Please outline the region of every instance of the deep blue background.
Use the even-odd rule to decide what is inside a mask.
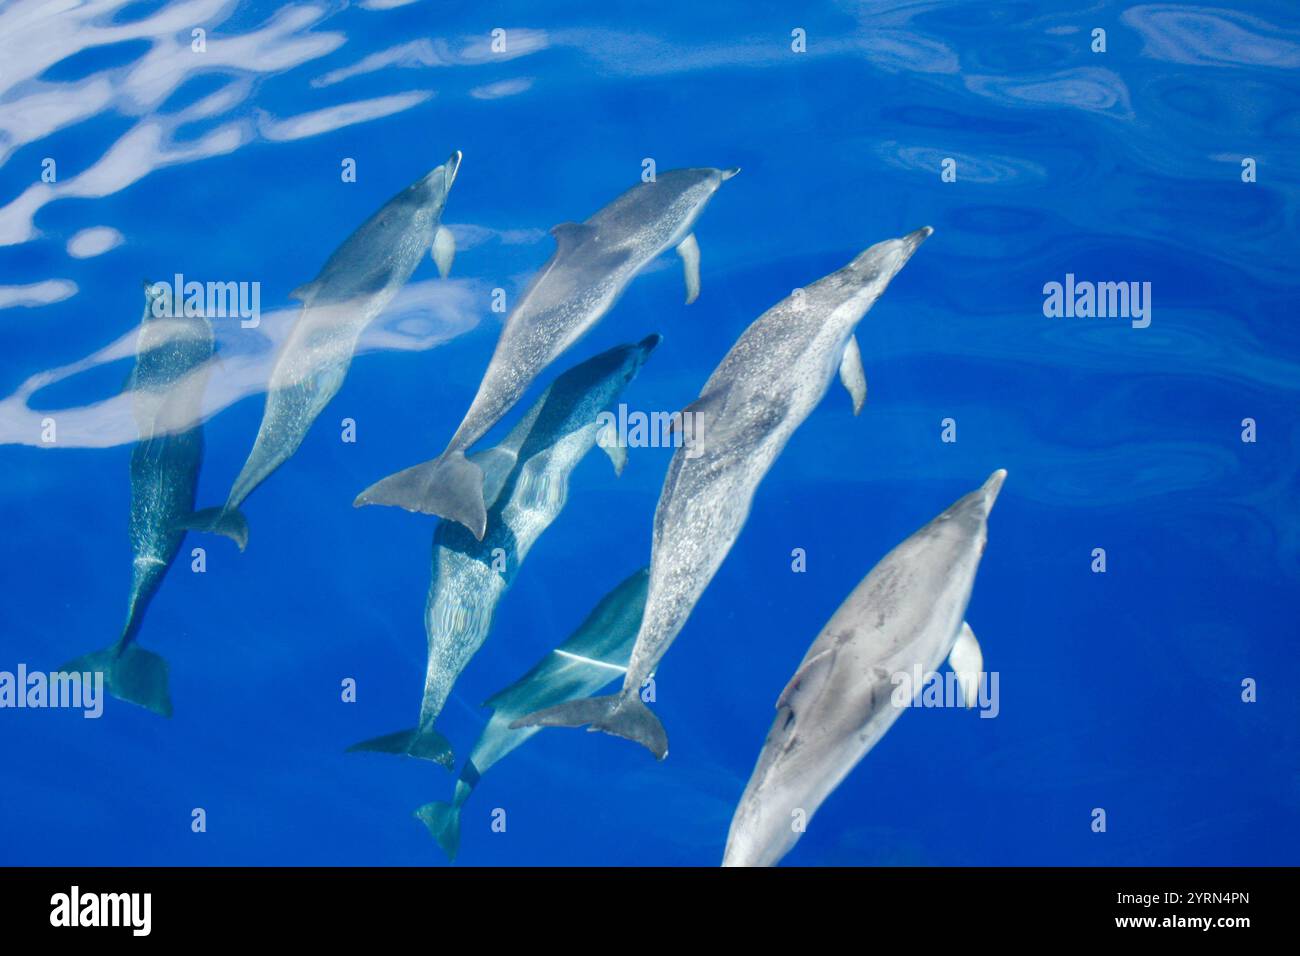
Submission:
[[[658,672],[658,707],[673,747],[662,765],[625,740],[548,730],[489,772],[465,810],[462,864],[715,864],[780,691],[824,621],[885,552],[998,467],[1008,468],[968,617],[1001,684],[1001,715],[988,721],[962,710],[908,712],[825,804],[788,864],[1294,864],[1300,861],[1300,659],[1297,655],[1300,336],[1296,326],[1300,28],[1292,4],[1243,3],[1180,16],[1158,7],[1039,4],[828,5],[801,13],[735,0],[708,4],[414,4],[386,12],[336,7],[309,31],[347,34],[335,51],[266,77],[227,115],[177,128],[183,141],[225,122],[287,117],[354,100],[433,88],[434,98],[389,117],[290,142],[250,141],[229,155],[166,167],[105,198],[56,200],[35,216],[40,238],[0,248],[0,286],[68,277],[80,293],[52,306],[0,311],[0,395],[41,370],[75,361],[133,329],[140,311],[139,278],[174,274],[262,282],[264,309],[282,308],[349,232],[394,192],[460,148],[466,156],[444,222],[535,232],[589,215],[637,180],[642,164],[742,166],[699,221],[703,295],[686,308],[676,257],[638,278],[602,324],[551,371],[656,330],[666,338],[624,397],[634,410],[685,406],[745,326],[792,290],[838,268],[867,245],[929,223],[936,231],[858,329],[871,393],[860,419],[836,383],[761,485],[747,527]],[[553,248],[543,234],[524,244],[489,241],[461,251],[452,274],[478,291],[474,330],[430,351],[364,354],[298,453],[248,501],[248,552],[210,540],[204,576],[178,562],[151,608],[140,641],[169,659],[175,715],[169,722],[112,699],[98,722],[67,711],[0,711],[0,864],[440,864],[444,859],[410,811],[450,794],[453,777],[430,763],[342,752],[352,742],[414,723],[424,667],[423,613],[432,521],[391,509],[351,509],[351,497],[375,479],[440,451],[467,407],[500,327],[485,290],[518,290]],[[106,449],[0,447],[0,669],[54,667],[117,636],[130,578],[128,444]],[[477,706],[568,635],[605,591],[649,559],[651,520],[669,452],[636,448],[621,480],[597,452],[576,470],[567,510],[537,544],[439,725],[465,756],[487,715]],[[54,155],[65,179],[90,166],[143,115],[122,104],[16,151],[0,169],[0,206],[20,196]],[[401,43],[432,36],[461,51],[497,27],[546,31],[546,46],[516,59],[380,70],[320,88],[311,79]],[[1069,272],[1090,280],[1152,282],[1153,324],[1043,317],[1041,286]],[[251,396],[210,420],[199,504],[219,503],[252,444],[263,402]],[[128,359],[35,395],[38,410],[105,399],[130,371]],[[147,49],[138,42],[82,51],[43,78],[62,83],[129,65]],[[63,245],[79,228],[116,226],[127,244],[97,259],[69,260]],[[207,20],[211,43],[262,27],[275,8],[247,3]],[[189,79],[156,110],[168,115],[222,86],[221,72]],[[482,100],[471,89],[526,76],[533,84],[519,95]],[[357,158],[359,182],[339,182],[342,156]],[[1240,157],[1257,158],[1259,182],[1241,183]],[[358,443],[338,440],[342,417],[357,419]],[[1107,53],[1089,51],[1092,27],[1108,30]],[[958,159],[958,182],[940,181],[941,158]],[[358,680],[359,702],[340,702],[342,678]],[[117,15],[126,22],[162,7],[138,2]],[[792,28],[808,30],[808,53],[790,52]],[[207,809],[208,832],[190,832],[191,808]],[[808,551],[808,573],[790,573],[793,547]],[[939,442],[942,418],[958,421],[958,442]],[[1257,419],[1258,443],[1240,441],[1242,418]],[[1090,832],[1092,808],[1106,808],[1108,832]],[[1107,574],[1089,571],[1094,547],[1108,553]],[[1258,703],[1240,702],[1245,677],[1258,681]],[[506,809],[507,832],[490,832],[492,809]]]

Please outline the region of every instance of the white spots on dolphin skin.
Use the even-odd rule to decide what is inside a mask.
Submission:
[[[199,574],[206,573],[206,550],[202,547],[194,547],[191,552],[191,569],[193,573]]]
[[[956,427],[956,422],[954,418],[950,417],[946,417],[941,420],[941,441],[944,443],[955,443],[957,439]]]
[[[1256,160],[1251,157],[1246,157],[1241,160],[1241,181],[1244,183],[1256,183]]]
[[[345,703],[355,703],[357,700],[357,683],[355,678],[350,677],[342,678],[341,685],[341,701]]]
[[[51,304],[70,298],[78,292],[78,286],[70,280],[60,279],[50,279],[19,286],[0,286],[0,309],[19,307],[29,308]]]
[[[1091,572],[1099,574],[1106,573],[1106,552],[1104,548],[1098,547],[1092,550],[1091,555],[1092,560],[1091,565]]]
[[[1129,8],[1120,15],[1121,21],[1141,35],[1144,41],[1142,55],[1150,58],[1198,66],[1246,66],[1294,69],[1300,65],[1300,35],[1254,15],[1232,11],[1167,4],[1153,4]]]
[[[191,827],[192,832],[197,833],[205,833],[207,829],[206,822],[207,820],[206,809],[199,807],[193,809],[191,813],[192,820]]]
[[[357,166],[355,158],[350,157],[346,157],[341,160],[341,171],[340,175],[342,183],[355,183],[357,180]]]
[[[354,418],[346,417],[340,422],[341,432],[341,441],[346,444],[355,444],[357,439],[356,436],[356,422]]]
[[[796,27],[791,32],[791,51],[797,54],[807,53],[807,37],[806,30],[801,27]]]
[[[791,569],[793,573],[805,573],[807,569],[806,554],[806,549],[799,547],[794,547],[791,552]]]
[[[1242,679],[1241,684],[1242,689],[1241,700],[1246,703],[1252,703],[1256,702],[1256,682],[1254,678],[1247,677]]]
[[[50,157],[42,158],[40,180],[44,183],[55,183],[57,180],[57,165],[56,160]]]
[[[1106,811],[1102,808],[1098,807],[1091,810],[1091,830],[1095,833],[1102,833],[1106,832]]]
[[[472,98],[483,100],[492,100],[517,95],[525,92],[532,87],[534,80],[530,77],[522,77],[514,79],[505,80],[472,88],[469,94]]]
[[[262,137],[273,142],[290,141],[317,135],[345,127],[389,116],[423,103],[434,95],[432,91],[414,91],[405,93],[351,102],[278,120],[264,111],[258,111],[258,130]]]
[[[506,812],[504,808],[498,807],[492,810],[490,828],[493,833],[506,833]]]
[[[1094,28],[1091,32],[1091,44],[1090,48],[1093,53],[1106,53],[1106,32],[1104,28]]]
[[[80,259],[96,257],[120,246],[124,241],[123,235],[116,229],[106,226],[98,226],[80,230],[67,243],[66,250],[69,256]]]
[[[1241,420],[1242,431],[1241,432],[1241,441],[1244,443],[1256,443],[1256,422],[1254,418],[1247,417]]]

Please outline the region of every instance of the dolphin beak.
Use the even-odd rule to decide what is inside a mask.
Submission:
[[[653,333],[646,337],[638,343],[643,352],[647,355],[657,347],[662,342],[662,335],[658,333]]]
[[[999,469],[992,473],[981,488],[985,511],[990,511],[997,498],[1007,474],[1006,469]]]
[[[721,172],[721,177],[722,181],[726,181],[732,178],[741,171],[741,167],[733,167],[722,171]]]
[[[924,226],[903,237],[903,241],[908,247],[908,253],[909,255],[917,249],[923,241],[933,234],[933,228],[928,226]]]
[[[449,191],[455,180],[464,154],[459,150],[456,150],[450,156],[444,165],[445,187]]]

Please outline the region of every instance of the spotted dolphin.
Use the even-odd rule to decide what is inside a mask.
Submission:
[[[213,331],[205,316],[171,316],[157,287],[146,284],[144,312],[138,338],[136,363],[127,383],[140,436],[132,452],[130,465],[131,497],[129,532],[133,553],[133,575],[125,624],[115,644],[64,665],[66,672],[102,671],[110,694],[168,717],[173,712],[167,685],[167,663],[161,656],[142,649],[135,643],[145,611],[179,551],[187,530],[209,531],[228,536],[243,550],[248,532],[241,512],[212,508],[194,512],[196,487],[203,456],[202,401],[213,357]]]
[[[583,223],[566,223],[552,228],[556,249],[509,316],[471,407],[442,455],[376,483],[357,496],[354,505],[391,505],[460,522],[482,540],[487,521],[482,469],[465,454],[523,395],[538,375],[598,322],[610,310],[633,277],[667,249],[676,247],[684,262],[688,304],[699,292],[699,249],[693,233],[694,224],[721,183],[735,175],[739,169],[690,168],[669,171],[632,188]]]
[[[621,692],[614,695],[566,703],[526,716],[511,726],[586,726],[642,743],[661,760],[667,755],[668,739],[660,721],[640,699],[640,688],[653,673],[736,540],[746,520],[757,487],[798,426],[820,402],[838,370],[858,409],[866,384],[853,329],[931,231],[926,226],[902,238],[887,240],[868,248],[846,266],[795,293],[767,311],[746,329],[708,380],[697,400],[685,410],[693,415],[695,440],[678,448],[671,460],[654,519],[650,587],[645,614]]]
[[[897,699],[900,675],[934,672],[946,658],[961,681],[966,706],[974,706],[984,657],[964,616],[987,539],[987,519],[1007,473],[999,469],[978,489],[966,495],[887,554],[847,598],[816,638],[776,704],[777,714],[730,826],[723,866],[774,866],[794,845],[804,829],[792,824],[809,822],[820,805],[893,725],[913,696]]]
[[[633,378],[661,338],[654,334],[638,343],[613,348],[560,374],[501,444],[474,456],[485,473],[486,493],[491,509],[488,534],[480,541],[457,522],[440,521],[434,535],[431,581],[425,609],[428,656],[424,694],[417,727],[360,743],[349,749],[413,755],[451,767],[454,758],[451,746],[434,726],[457,678],[488,637],[495,609],[534,543],[560,513],[566,503],[569,475],[583,457],[599,443],[621,473],[627,452],[597,420]]]
[[[459,844],[461,809],[487,770],[542,729],[538,726],[512,730],[508,725],[518,717],[544,707],[593,694],[624,674],[644,609],[649,577],[647,568],[640,569],[606,594],[572,635],[513,684],[491,697],[484,705],[494,711],[460,773],[451,802],[430,802],[415,812],[450,859],[455,860]]]
[[[354,231],[331,255],[316,278],[290,293],[304,305],[280,352],[269,381],[263,417],[253,448],[230,491],[226,507],[235,510],[265,479],[297,451],[312,423],[343,385],[360,333],[381,313],[414,272],[427,248],[443,277],[449,272],[455,249],[454,237],[440,222],[447,198],[461,163],[461,152],[455,151],[447,161],[401,191]]]

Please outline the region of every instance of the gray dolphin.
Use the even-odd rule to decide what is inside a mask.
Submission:
[[[983,655],[964,617],[987,538],[987,519],[1007,472],[998,469],[980,488],[966,495],[887,554],[846,599],[817,637],[776,703],[777,714],[730,826],[723,866],[773,866],[794,846],[803,830],[795,822],[807,823],[822,803],[901,715],[897,675],[934,672],[946,657],[962,680],[966,706],[973,706]]]
[[[146,283],[144,312],[138,339],[136,363],[127,383],[140,436],[130,458],[131,504],[129,531],[133,553],[133,575],[126,622],[115,644],[66,664],[61,670],[72,672],[102,671],[110,694],[168,717],[173,713],[167,686],[167,664],[162,657],[139,648],[135,642],[146,609],[179,551],[187,529],[217,532],[234,540],[243,550],[248,532],[241,512],[214,508],[194,512],[195,492],[203,455],[202,401],[213,356],[213,332],[205,316],[166,316],[155,288]]]
[[[331,255],[316,278],[291,293],[304,307],[283,345],[269,380],[263,418],[253,448],[230,491],[226,509],[236,509],[260,483],[297,451],[312,423],[343,385],[361,331],[381,313],[413,273],[428,248],[443,277],[449,272],[455,249],[453,234],[439,223],[461,162],[461,152],[455,151],[448,160],[397,194],[357,229]]]
[[[542,729],[538,726],[512,730],[508,725],[517,717],[547,706],[593,694],[625,672],[645,605],[649,576],[647,567],[632,574],[604,596],[573,634],[519,679],[487,700],[484,706],[495,710],[475,745],[458,778],[452,802],[429,802],[415,812],[450,859],[455,859],[459,843],[461,810],[484,772]]]
[[[472,405],[444,452],[436,458],[379,481],[357,496],[354,505],[379,504],[396,506],[461,522],[481,540],[487,521],[483,473],[465,453],[522,397],[534,379],[608,312],[632,278],[667,249],[677,247],[685,266],[688,304],[694,300],[699,290],[699,249],[691,229],[719,185],[736,174],[739,169],[692,168],[664,172],[656,180],[630,189],[583,223],[565,223],[551,229],[557,247],[507,320]]]
[[[486,474],[486,496],[493,505],[489,532],[481,542],[456,522],[440,521],[434,535],[431,581],[425,611],[428,658],[424,693],[418,727],[360,743],[349,749],[407,754],[451,766],[454,758],[450,743],[433,727],[457,678],[488,637],[495,609],[534,543],[565,507],[570,473],[593,446],[600,443],[621,473],[626,453],[597,423],[598,414],[613,403],[661,339],[654,334],[638,343],[616,347],[578,365],[558,377],[500,445],[473,456]]]
[[[654,518],[650,589],[645,616],[620,694],[567,703],[525,717],[511,725],[584,726],[640,742],[660,759],[667,755],[667,736],[660,722],[640,699],[640,690],[678,634],[741,531],[758,485],[795,430],[822,399],[838,369],[855,402],[864,379],[853,329],[932,229],[926,226],[901,239],[884,240],[861,253],[851,263],[773,306],[746,329],[708,380],[697,401],[685,410],[693,415],[695,440],[678,448],[671,461]]]

